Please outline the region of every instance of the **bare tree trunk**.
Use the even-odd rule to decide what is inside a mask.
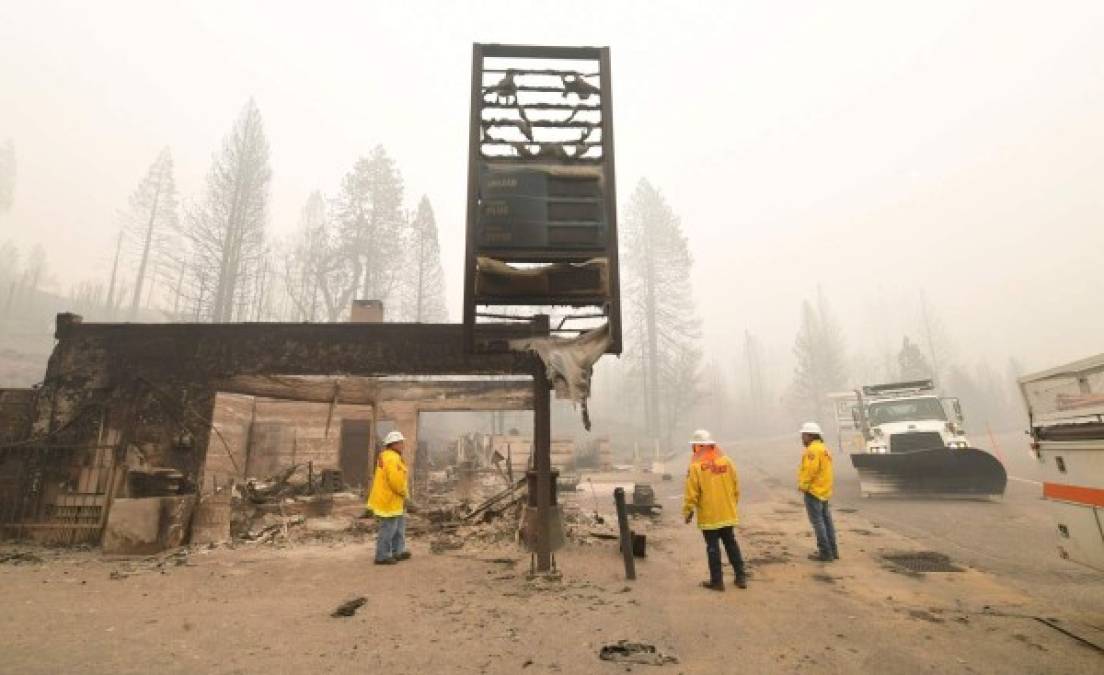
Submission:
[[[147,222],[142,255],[137,276],[128,319],[133,320],[137,313],[141,296],[152,243],[155,224],[163,182],[163,178],[158,181],[149,215]]]
[[[647,341],[646,352],[646,426],[649,439],[654,441],[659,438],[659,370],[658,339],[656,317],[657,306],[655,268],[655,258],[652,249],[651,232],[645,234],[646,244],[645,248],[646,264],[645,289],[645,314]]]
[[[105,304],[105,308],[109,319],[113,318],[115,306],[115,293],[117,281],[117,276],[123,236],[123,232],[121,229],[117,238],[117,243],[109,286]]]
[[[174,293],[173,312],[173,321],[179,321],[179,312],[182,293],[183,282],[185,274],[185,265],[181,262],[181,267]]]

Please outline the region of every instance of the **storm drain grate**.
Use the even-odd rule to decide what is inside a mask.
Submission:
[[[884,554],[883,558],[892,564],[910,571],[923,573],[934,572],[962,572],[963,568],[953,564],[948,556],[937,552],[929,551],[920,551],[916,552],[901,552]]]

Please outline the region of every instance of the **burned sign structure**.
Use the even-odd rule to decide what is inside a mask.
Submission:
[[[478,327],[488,324],[532,321],[549,335],[508,341],[506,350],[537,354],[545,367],[534,372],[534,410],[533,469],[528,477],[530,497],[526,515],[527,542],[531,542],[537,570],[552,569],[552,551],[561,539],[551,467],[549,389],[582,405],[584,426],[591,428],[586,408],[593,365],[604,353],[621,353],[621,327],[609,48],[475,44],[473,48],[469,142],[468,203],[463,314],[466,346],[473,354],[503,348],[476,339]]]
[[[411,439],[411,453],[416,455],[417,415],[423,411],[533,408],[533,476],[527,478],[536,568],[549,570],[556,531],[550,453],[550,390],[585,403],[592,364],[604,353],[620,353],[621,334],[608,49],[602,48],[474,46],[464,324],[385,324],[380,303],[362,298],[345,324],[90,324],[73,314],[58,314],[56,344],[41,386],[33,390],[0,390],[0,537],[35,538],[67,543],[104,541],[114,516],[132,514],[128,531],[155,549],[185,541],[189,522],[213,490],[249,475],[252,450],[261,445],[275,449],[255,465],[274,468],[284,455],[279,434],[267,434],[265,443],[227,441],[215,422],[219,396],[305,401],[329,406],[324,431],[341,404],[370,406],[367,429],[383,414]],[[343,463],[331,443],[309,450],[331,472]]]
[[[578,334],[605,322],[610,332],[606,352],[620,353],[621,336],[609,48],[520,46],[475,44],[473,53],[464,321],[470,339],[472,327],[479,322],[529,319],[519,307],[562,311],[551,328],[552,334]]]

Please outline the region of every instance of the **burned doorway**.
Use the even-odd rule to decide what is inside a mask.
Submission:
[[[358,487],[365,485],[374,449],[371,420],[353,419],[346,419],[341,421],[341,429],[339,455],[339,466],[344,480],[349,486]]]

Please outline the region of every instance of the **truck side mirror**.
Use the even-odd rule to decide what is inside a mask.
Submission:
[[[961,405],[959,400],[956,398],[951,400],[957,422],[960,424],[964,423],[964,417]]]
[[[852,408],[851,413],[852,419],[856,427],[861,427],[861,422],[858,408]]]

